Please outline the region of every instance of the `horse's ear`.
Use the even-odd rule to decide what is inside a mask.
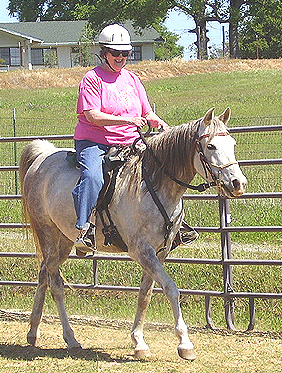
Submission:
[[[229,107],[219,116],[219,120],[220,120],[226,125],[230,118],[231,113],[231,109]]]
[[[203,121],[205,125],[206,126],[210,125],[211,122],[214,118],[214,112],[215,108],[214,107],[212,108],[209,110],[208,110],[203,119]]]

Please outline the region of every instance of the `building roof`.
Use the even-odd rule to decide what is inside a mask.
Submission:
[[[83,28],[87,25],[87,21],[81,20],[83,21],[53,21],[31,22],[4,23],[0,23],[0,28],[5,29],[11,32],[19,33],[33,38],[40,39],[45,44],[62,44],[77,43],[82,33]]]
[[[37,38],[35,38],[29,35],[25,35],[19,32],[16,32],[12,30],[2,27],[0,27],[0,32],[8,34],[19,37],[19,38],[24,39],[28,39],[32,40],[32,42],[42,42],[44,41]]]
[[[43,45],[64,44],[76,44],[79,40],[82,34],[84,27],[89,23],[85,20],[80,20],[76,21],[50,21],[30,22],[0,23],[0,30],[14,35],[23,37],[27,39],[32,39],[37,42],[41,42]],[[152,28],[146,28],[142,35],[135,30],[130,22],[125,22],[125,26],[131,34],[132,43],[141,43],[158,41],[160,40],[160,36],[156,30]]]

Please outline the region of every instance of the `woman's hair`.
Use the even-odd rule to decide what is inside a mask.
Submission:
[[[106,56],[107,50],[108,48],[104,46],[101,46],[101,49],[99,55],[102,59],[105,59],[105,54]]]

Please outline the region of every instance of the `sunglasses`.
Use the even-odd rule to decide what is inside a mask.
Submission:
[[[117,57],[120,56],[121,53],[123,57],[128,57],[128,56],[130,52],[131,51],[125,50],[127,51],[122,51],[111,49],[107,49],[107,50],[113,57]]]

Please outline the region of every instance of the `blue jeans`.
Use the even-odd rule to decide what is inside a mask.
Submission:
[[[75,227],[79,229],[83,228],[97,202],[99,194],[104,184],[103,169],[104,157],[108,150],[109,146],[92,142],[87,140],[75,140],[75,147],[77,154],[77,159],[80,165],[81,174],[81,178],[78,185],[74,189],[72,193],[77,217],[77,221]]]

